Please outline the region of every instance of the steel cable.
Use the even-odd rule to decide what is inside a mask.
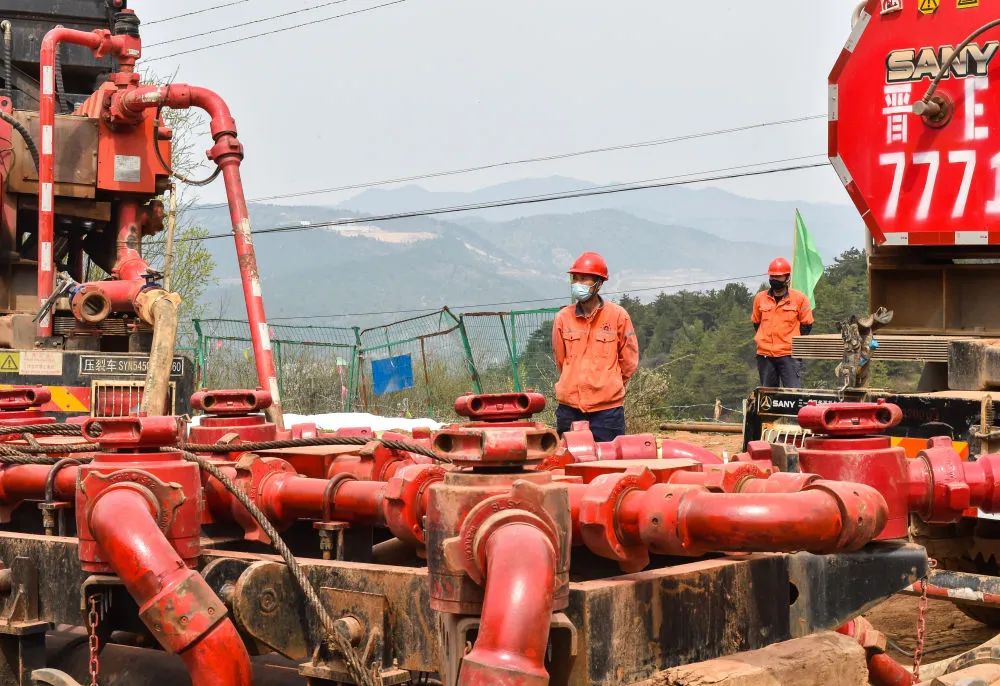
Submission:
[[[391,449],[422,455],[444,463],[451,464],[452,460],[446,456],[440,454],[430,448],[417,444],[400,441],[377,438],[349,437],[330,436],[323,437],[225,444],[187,444],[180,446],[183,450],[199,453],[216,453],[253,452],[276,449],[343,445],[348,446],[364,446],[373,442],[378,442]]]

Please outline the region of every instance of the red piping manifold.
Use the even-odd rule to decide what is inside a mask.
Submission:
[[[584,486],[570,484],[570,491],[583,490],[571,499],[579,504],[574,514],[574,531],[580,534],[583,544],[597,555],[618,561],[625,572],[636,572],[649,565],[649,553],[695,557],[711,552],[789,552],[802,550],[822,554],[860,549],[875,537],[886,523],[887,507],[884,499],[875,489],[865,486],[826,481],[811,481],[799,492],[759,493],[713,493],[700,486],[658,484],[651,471],[639,467],[620,475],[605,475]]]
[[[869,433],[894,426],[902,415],[899,407],[889,403],[870,404],[848,403],[821,406],[811,405],[800,411],[799,422],[805,426],[823,430],[832,434],[808,439],[798,454],[804,470],[821,474],[823,478],[864,483],[880,489],[889,505],[895,537],[906,537],[906,515],[912,511],[927,523],[940,524],[957,522],[970,507],[989,513],[1000,513],[1000,455],[981,455],[974,461],[963,461],[948,437],[932,438],[916,459],[907,459],[902,449],[892,447],[888,436],[856,436],[864,425]]]
[[[108,563],[140,606],[140,618],[167,652],[178,654],[185,663],[191,676],[193,686],[251,686],[251,669],[249,655],[233,624],[227,617],[227,608],[197,572],[188,569],[164,536],[154,518],[155,511],[147,496],[134,484],[123,484],[117,488],[107,491],[91,505],[88,520],[98,545]]]
[[[352,524],[386,527],[398,538],[419,547],[424,544],[423,518],[427,511],[430,486],[444,479],[445,470],[438,465],[412,465],[399,470],[390,482],[362,481],[347,473],[326,480],[299,476],[290,464],[278,458],[263,458],[247,455],[234,467],[221,467],[222,471],[235,480],[279,530],[286,529],[299,519],[346,522]],[[235,520],[245,529],[245,539],[267,543],[269,539],[239,502],[213,478],[203,480],[207,505],[216,520]]]

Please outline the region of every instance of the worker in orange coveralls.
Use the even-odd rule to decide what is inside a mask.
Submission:
[[[558,406],[556,411],[557,429],[560,434],[569,431],[573,422],[587,420],[596,441],[607,442],[626,433],[626,420],[623,406],[627,384],[638,367],[639,349],[632,321],[623,307],[600,298],[599,291],[609,277],[608,264],[598,253],[588,252],[580,256],[570,269],[573,304],[562,309],[557,315],[553,325],[552,342],[555,361],[561,373],[555,389]]]
[[[769,266],[769,289],[758,293],[753,301],[752,319],[757,347],[757,362],[761,386],[772,388],[802,388],[799,360],[792,357],[792,346],[794,335],[809,335],[815,322],[809,298],[800,291],[790,288],[792,266],[785,258],[776,258]]]

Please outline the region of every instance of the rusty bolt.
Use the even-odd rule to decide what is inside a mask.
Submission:
[[[180,621],[181,624],[187,624],[189,620],[190,619],[186,616],[182,616],[179,621]]]
[[[258,603],[261,611],[268,614],[273,612],[277,609],[278,605],[276,593],[273,589],[268,588],[261,592]]]

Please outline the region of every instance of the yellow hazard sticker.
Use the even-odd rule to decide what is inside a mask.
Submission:
[[[979,6],[980,2],[979,0],[957,0],[957,8],[959,9],[974,8]]]
[[[20,367],[20,354],[17,352],[2,352],[0,355],[0,373],[19,373]]]
[[[940,0],[919,0],[919,11],[924,14],[934,14],[938,9],[940,4]]]

